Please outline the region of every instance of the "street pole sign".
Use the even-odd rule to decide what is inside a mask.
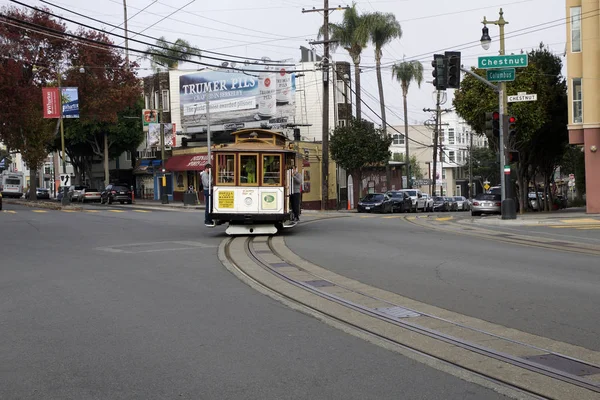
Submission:
[[[511,96],[507,96],[507,102],[516,102],[533,101],[537,101],[537,94],[528,94],[524,92],[518,92],[518,94],[516,95]]]
[[[511,67],[528,67],[528,54],[519,54],[517,55],[510,55],[488,56],[478,57],[478,68],[483,69],[493,69]]]
[[[511,81],[515,81],[515,68],[507,68],[505,69],[490,69],[486,70],[486,77],[488,81],[492,82]]]

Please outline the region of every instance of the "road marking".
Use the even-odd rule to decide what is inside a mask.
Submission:
[[[133,210],[134,212],[143,213],[148,213],[151,211],[145,210]]]
[[[47,211],[45,210],[31,210],[35,213],[47,213]]]
[[[453,219],[453,217],[440,217],[436,218],[436,221],[448,221]]]
[[[61,210],[62,212],[69,213],[74,213],[78,211],[74,210]]]
[[[580,219],[573,219],[559,220],[567,224],[600,224],[600,220],[591,218],[582,218]]]
[[[592,226],[580,227],[575,228],[578,230],[596,230],[600,229],[600,225],[596,226]]]
[[[382,218],[386,219],[389,219],[402,218],[402,216],[386,216]]]
[[[122,213],[126,211],[120,210],[112,209],[107,211],[115,213]]]
[[[16,211],[10,210],[2,210],[2,212],[7,213],[16,214]]]
[[[101,211],[95,210],[84,210],[84,212],[93,213],[98,213]]]
[[[367,215],[363,216],[358,217],[360,218],[373,218],[376,216],[370,215]]]
[[[600,223],[595,223],[597,224],[582,224],[562,225],[552,225],[549,227],[556,229],[600,229]]]
[[[410,216],[405,218],[408,220],[415,220],[418,218],[414,216]]]

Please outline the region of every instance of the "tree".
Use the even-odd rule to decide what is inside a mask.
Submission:
[[[366,48],[369,37],[368,14],[360,15],[356,9],[356,5],[354,2],[351,8],[347,8],[344,12],[342,24],[328,23],[330,40],[334,41],[330,45],[333,51],[338,47],[344,48],[349,54],[354,64],[355,74],[356,118],[361,119],[361,100],[360,69],[361,54],[363,49]],[[319,31],[319,37],[323,36],[326,27],[322,26]]]
[[[412,175],[407,179],[411,180],[413,176],[417,180],[425,178],[421,166],[418,161],[415,155],[410,157],[410,171],[412,171]],[[403,153],[393,153],[392,161],[405,162],[405,158]]]
[[[392,142],[391,136],[387,135],[383,135],[381,130],[376,128],[370,123],[366,121],[353,118],[347,126],[337,126],[333,131],[330,141],[330,150],[332,159],[353,176],[358,177],[359,185],[355,185],[355,195],[358,199],[362,190],[359,186],[362,181],[362,169],[368,166],[386,165],[391,155],[389,149]]]
[[[191,45],[188,41],[178,38],[173,44],[169,44],[163,35],[156,42],[155,46],[151,46],[147,48],[147,52],[155,53],[150,56],[151,62],[153,69],[158,70],[161,66],[167,69],[177,69],[179,62],[189,60],[195,57],[201,58],[201,51]]]
[[[110,46],[111,42],[106,35],[96,31],[81,30],[76,34],[97,42],[93,47],[85,45],[85,42],[77,42],[68,50],[69,67],[67,71],[64,86],[78,86],[80,101],[80,119],[65,121],[66,136],[71,146],[89,145],[94,156],[100,157],[104,163],[105,185],[109,183],[108,163],[110,158],[120,154],[126,149],[131,149],[131,143],[141,139],[142,129],[132,122],[121,118],[126,115],[140,119],[141,110],[133,111],[141,98],[142,91],[134,71],[129,68],[119,51]],[[83,160],[90,155],[89,150],[80,155],[79,161],[73,146],[74,162],[80,162],[79,168],[84,168]],[[80,72],[80,66],[85,66],[84,73]],[[132,67],[138,66],[133,62]]]
[[[567,109],[566,85],[561,73],[562,61],[541,43],[539,47],[529,53],[529,66],[525,68],[518,68],[515,81],[507,83],[507,93],[523,92],[537,93],[539,99],[534,102],[510,103],[507,114],[513,115],[517,118],[518,136],[512,140],[507,141],[508,148],[519,151],[520,162],[516,165],[519,191],[520,210],[524,210],[526,196],[530,180],[535,179],[536,173],[542,173],[547,187],[554,169],[561,159],[568,139],[566,125],[567,119],[566,115]],[[461,83],[461,89],[455,92],[454,105],[458,114],[477,132],[485,132],[485,113],[498,110],[498,96],[493,90],[471,76],[467,76]],[[497,151],[498,145],[496,138],[488,137],[490,146]],[[485,70],[473,70],[481,76],[485,76]]]
[[[44,119],[42,107],[42,87],[56,78],[57,68],[60,64],[65,50],[70,44],[59,34],[66,31],[65,26],[45,13],[49,9],[26,11],[13,7],[3,7],[0,28],[0,52],[5,56],[0,59],[0,112],[0,140],[6,144],[9,149],[20,153],[31,172],[30,195],[34,200],[37,184],[36,175],[47,156],[49,147],[55,135],[56,120]],[[37,25],[41,29],[31,30],[19,25],[23,22]],[[52,36],[44,35],[42,29],[51,29],[58,32]]]
[[[577,197],[580,198],[585,192],[585,157],[580,146],[572,145],[567,147],[560,164],[563,175],[570,174],[575,174],[575,186]]]
[[[366,17],[366,23],[369,28],[370,40],[374,46],[376,67],[376,72],[378,85],[382,125],[383,132],[387,132],[387,127],[383,84],[381,74],[381,60],[383,55],[382,48],[393,40],[402,37],[402,29],[394,14],[390,13],[384,13],[376,12]]]
[[[408,124],[407,101],[407,96],[410,84],[413,80],[416,82],[419,88],[423,80],[423,65],[418,61],[404,61],[399,64],[394,64],[392,68],[392,75],[401,84],[403,100],[404,110],[405,142],[405,152],[410,160],[409,147]],[[411,177],[410,169],[411,165],[407,165],[407,177]],[[409,182],[409,189],[411,186],[410,179]]]
[[[480,148],[473,148],[467,158],[466,165],[469,165],[472,161],[472,171],[473,179],[479,179],[482,187],[484,181],[488,181],[494,185],[500,180],[498,157],[496,152],[487,147],[482,147]]]

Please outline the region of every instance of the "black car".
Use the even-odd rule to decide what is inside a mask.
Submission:
[[[36,191],[36,197],[39,199],[50,199],[50,192],[48,188],[37,188]]]
[[[433,207],[433,211],[441,211],[445,212],[450,210],[450,205],[446,197],[438,196],[434,196],[436,197],[433,197],[434,202]]]
[[[412,200],[410,196],[406,192],[402,191],[391,191],[386,193],[387,196],[389,196],[392,202],[392,212],[407,212],[411,211],[412,207]]]
[[[385,194],[381,193],[368,193],[364,198],[359,201],[358,206],[358,212],[378,212],[383,213],[392,212],[392,201],[390,197]]]
[[[125,185],[113,184],[109,184],[101,194],[100,199],[100,203],[103,204],[104,203],[111,204],[116,201],[120,202],[122,204],[126,203],[128,204],[132,204],[132,193],[130,189]]]

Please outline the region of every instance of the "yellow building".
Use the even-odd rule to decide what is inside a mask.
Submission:
[[[567,26],[567,70],[569,107],[568,114],[569,143],[582,145],[585,156],[587,213],[600,213],[600,154],[597,150],[600,146],[600,63],[598,57],[600,53],[600,18],[598,11],[600,4],[600,0],[566,0]]]

